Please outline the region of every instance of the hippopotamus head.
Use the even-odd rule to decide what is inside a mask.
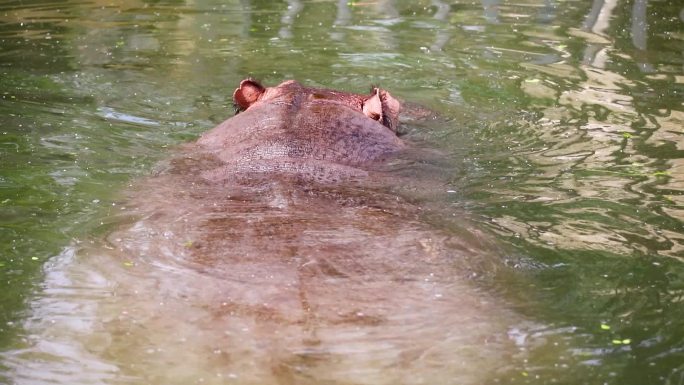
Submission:
[[[299,83],[293,80],[286,81],[275,87],[264,87],[254,79],[244,79],[233,93],[233,100],[236,113],[244,111],[261,103],[267,103],[294,97],[303,98],[313,101],[342,104],[362,113],[369,118],[378,122],[396,133],[398,125],[399,112],[401,107],[399,102],[386,91],[373,86],[369,95],[362,95],[326,89],[302,87]]]
[[[203,135],[197,142],[203,152],[211,154],[220,160],[222,166],[204,175],[211,175],[210,180],[223,179],[239,173],[242,177],[248,172],[253,176],[267,174],[294,174],[305,179],[330,182],[367,175],[368,168],[405,147],[403,141],[397,137],[398,118],[401,106],[387,91],[374,87],[368,96],[326,89],[304,87],[294,80],[286,81],[275,87],[265,87],[251,79],[244,79],[234,92],[233,97],[237,114]]]

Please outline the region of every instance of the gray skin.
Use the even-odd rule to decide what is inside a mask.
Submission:
[[[291,80],[269,89],[246,79],[233,94],[239,113],[203,135],[197,142],[185,146],[163,171],[139,183],[126,204],[129,224],[109,235],[107,245],[86,250],[87,271],[99,271],[111,293],[98,303],[102,334],[116,336],[97,349],[120,369],[124,378],[146,378],[150,383],[188,384],[201,377],[208,383],[223,383],[230,377],[242,384],[479,384],[515,350],[506,335],[508,325],[514,318],[495,299],[473,286],[467,277],[492,257],[487,238],[464,222],[462,214],[455,223],[440,220],[440,229],[426,220],[429,211],[392,191],[392,173],[383,165],[397,161],[409,146],[396,136],[400,104],[385,91],[375,88],[367,96],[305,87]],[[445,218],[453,215],[442,209]]]

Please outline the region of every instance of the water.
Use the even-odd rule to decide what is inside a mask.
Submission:
[[[684,384],[684,291],[683,171],[684,9],[675,1],[541,1],[509,2],[379,1],[375,2],[133,1],[120,2],[41,2],[0,4],[0,346],[2,351],[0,383],[123,383],[158,382],[169,363],[186,363],[175,372],[190,376],[182,382],[250,383],[236,371],[221,371],[230,366],[220,351],[207,358],[217,325],[192,326],[212,311],[207,307],[189,315],[181,302],[167,310],[178,322],[155,318],[155,280],[98,251],[102,240],[121,225],[122,192],[130,190],[180,143],[189,141],[231,114],[231,92],[241,79],[250,75],[270,85],[292,78],[309,85],[363,92],[377,83],[397,96],[441,113],[440,123],[409,123],[407,140],[437,147],[450,155],[441,176],[448,179],[448,210],[467,213],[462,225],[434,220],[443,229],[480,230],[496,238],[496,256],[483,255],[483,274],[458,287],[477,306],[469,307],[488,334],[506,337],[492,344],[452,339],[453,357],[438,348],[435,355],[405,357],[428,375],[430,367],[478,354],[484,358],[460,383]],[[280,368],[303,368],[329,382],[381,383],[372,370],[345,376],[318,361],[289,362]],[[198,296],[203,285],[187,273],[180,288]],[[425,327],[425,341],[454,328]],[[272,381],[293,380],[284,369]],[[117,301],[113,293],[128,294],[131,301]],[[374,339],[356,347],[369,352]],[[420,383],[419,377],[400,377],[407,383]],[[387,381],[402,372],[386,369]],[[145,351],[161,345],[166,351]]]

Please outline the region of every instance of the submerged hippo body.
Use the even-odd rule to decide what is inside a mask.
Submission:
[[[125,206],[129,224],[112,233],[104,246],[82,247],[78,263],[72,264],[69,273],[77,290],[89,289],[83,299],[90,305],[68,307],[89,313],[78,317],[94,320],[88,328],[69,329],[69,325],[48,324],[50,339],[61,333],[70,351],[87,356],[69,361],[82,368],[69,367],[69,373],[89,373],[85,378],[69,378],[69,384],[92,383],[98,372],[104,383],[228,384],[482,384],[508,363],[513,350],[507,332],[515,317],[465,278],[472,272],[468,260],[487,259],[487,252],[469,226],[446,225],[439,229],[430,224],[422,207],[393,192],[390,162],[399,162],[402,168],[418,162],[400,160],[407,145],[396,135],[400,104],[383,90],[375,89],[367,96],[304,87],[291,81],[270,89],[248,79],[235,92],[236,107],[240,112],[183,149],[160,173],[140,183]],[[50,360],[55,372],[65,373],[58,360]]]

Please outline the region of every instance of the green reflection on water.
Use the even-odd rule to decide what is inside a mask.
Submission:
[[[428,106],[456,122],[453,126],[415,135],[440,144],[460,159],[453,180],[463,203],[511,249],[510,271],[494,278],[493,290],[500,292],[523,314],[549,324],[550,341],[566,340],[568,357],[558,369],[553,348],[538,348],[524,374],[506,379],[510,383],[544,383],[550,379],[601,380],[607,383],[681,383],[684,342],[682,319],[684,236],[682,96],[684,92],[682,10],[677,1],[588,2],[570,1],[499,2],[383,1],[374,2],[168,1],[150,2],[130,0],[116,5],[65,3],[6,4],[0,10],[0,346],[11,346],[32,291],[39,285],[41,264],[75,239],[84,239],[107,230],[103,219],[130,177],[145,174],[174,144],[186,141],[230,115],[230,93],[241,77],[254,76],[271,85],[291,77],[307,84],[362,92],[376,82],[402,98]],[[612,325],[609,333],[600,330],[602,322]],[[629,339],[625,347],[614,342]]]

